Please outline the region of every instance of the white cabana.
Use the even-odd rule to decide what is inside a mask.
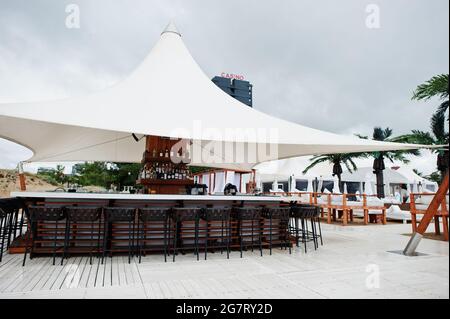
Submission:
[[[374,195],[372,184],[373,178],[374,177],[369,174],[366,174],[365,178],[364,189],[364,193],[367,195]]]
[[[161,136],[186,139],[192,142],[190,153],[193,157],[191,164],[240,170],[250,170],[259,162],[305,155],[414,149],[421,146],[366,140],[351,136],[343,136],[307,127],[273,117],[248,107],[231,97],[220,89],[206,76],[192,57],[174,25],[170,24],[162,34],[158,42],[143,62],[128,78],[105,90],[85,96],[59,100],[22,103],[10,103],[0,104],[0,136],[29,148],[34,154],[27,162],[95,161],[140,162],[145,148],[145,135]],[[250,154],[258,154],[257,158],[246,158]]]
[[[386,168],[383,172],[385,187],[385,195],[395,195],[395,191],[394,186],[405,184],[412,188],[412,184],[417,184],[425,191],[432,192],[437,190],[438,186],[436,182],[431,181],[419,176],[412,170],[405,167],[394,167],[390,168]],[[376,183],[376,178],[372,167],[362,167],[351,173],[345,170],[342,175],[342,180],[346,182],[361,182],[366,180],[366,176],[370,175],[371,182]]]

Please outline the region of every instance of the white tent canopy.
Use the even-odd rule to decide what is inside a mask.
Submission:
[[[349,136],[343,136],[303,126],[273,117],[248,107],[228,95],[220,89],[205,75],[189,53],[174,25],[170,24],[161,35],[160,39],[141,65],[125,80],[107,89],[87,96],[60,100],[26,103],[0,104],[0,136],[29,148],[34,152],[28,162],[93,161],[140,162],[145,148],[145,139],[136,142],[131,133],[139,137],[150,135],[189,139],[196,148],[191,154],[194,158],[191,164],[240,170],[252,169],[257,163],[270,160],[317,154],[413,149],[419,146],[365,140]],[[255,159],[248,159],[245,154],[261,154]],[[211,144],[213,140],[221,143]],[[275,150],[263,156],[269,150]]]
[[[407,168],[403,167],[396,167],[394,168],[387,168],[383,171],[384,177],[384,182],[387,184],[417,184],[419,183],[424,186],[428,185],[437,187],[437,183],[428,180],[418,175],[411,170]],[[367,175],[370,176],[370,180],[375,183],[376,177],[374,173],[372,167],[362,167],[351,173],[345,170],[342,175],[342,180],[346,182],[357,182],[366,181]]]

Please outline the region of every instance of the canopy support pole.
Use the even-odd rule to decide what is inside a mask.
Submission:
[[[26,191],[26,180],[23,168],[23,162],[19,162],[18,166],[19,178],[20,190],[22,191]]]
[[[429,206],[418,227],[416,232],[413,235],[402,253],[407,256],[413,256],[416,254],[416,250],[423,236],[431,221],[435,215],[444,199],[449,188],[449,172],[447,171],[446,175],[438,190]]]

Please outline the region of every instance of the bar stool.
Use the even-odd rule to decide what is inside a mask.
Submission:
[[[296,238],[298,248],[300,240],[304,245],[305,253],[307,252],[307,243],[313,240],[315,251],[318,247],[318,241],[319,237],[322,240],[321,228],[320,223],[320,208],[310,205],[296,205],[298,206],[292,207],[291,214],[294,220],[294,227],[290,230]],[[317,221],[319,223],[320,235],[317,233],[317,229],[316,225]],[[311,230],[309,230],[308,223],[310,223]],[[302,225],[299,228],[299,222]]]
[[[254,250],[255,236],[257,239],[256,243],[259,247],[261,256],[263,255],[262,246],[262,235],[261,218],[262,208],[258,207],[239,207],[234,210],[235,217],[238,221],[238,235],[240,250],[240,256],[242,259],[243,253],[243,249],[248,247],[248,241],[252,242],[250,245],[253,253]]]
[[[202,218],[206,221],[206,225],[205,254],[205,260],[207,260],[208,247],[216,248],[220,248],[222,255],[223,253],[223,249],[226,248],[227,254],[227,259],[229,259],[230,250],[231,234],[231,214],[232,210],[228,207],[216,208],[206,208],[203,212]],[[213,244],[208,243],[211,241]]]
[[[270,255],[272,255],[272,251],[273,243],[280,244],[281,248],[287,249],[289,246],[289,252],[291,255],[291,245],[289,239],[289,229],[290,207],[277,207],[275,208],[267,208],[263,210],[262,215],[265,219],[263,229],[263,235],[266,234],[266,220],[270,221],[269,222],[269,245]],[[278,239],[274,241],[273,238],[274,235],[278,237]]]
[[[174,208],[173,211],[172,217],[175,224],[175,239],[173,243],[173,261],[175,261],[175,257],[179,250],[193,249],[194,253],[197,257],[197,260],[199,260],[199,227],[200,219],[202,212],[202,208]],[[187,242],[194,240],[194,244],[187,244]]]
[[[111,256],[114,251],[118,252],[121,251],[128,251],[128,263],[131,263],[131,257],[133,252],[134,246],[135,223],[136,209],[134,208],[116,207],[104,208],[104,223],[103,246],[102,265],[107,252],[109,252]],[[128,244],[128,250],[125,250],[123,246],[119,245],[116,246],[115,243],[121,243],[126,241]],[[121,238],[126,234],[128,235],[127,239]],[[108,239],[110,245],[108,248]]]
[[[170,222],[169,218],[171,213],[171,209],[165,208],[159,208],[153,207],[151,208],[142,208],[138,209],[138,242],[137,244],[139,248],[139,263],[141,263],[141,258],[142,254],[149,250],[159,250],[162,248],[157,245],[146,245],[156,242],[160,242],[163,240],[164,259],[167,263],[167,256],[169,251],[170,241],[174,237],[170,227]],[[156,246],[151,249],[150,246]]]
[[[3,252],[4,248],[5,234],[7,215],[2,208],[1,206],[0,209],[0,263],[2,260]],[[5,223],[5,227],[4,225]]]
[[[23,262],[23,267],[25,264],[29,242],[31,237],[30,259],[32,260],[36,243],[43,244],[52,243],[53,247],[52,251],[53,255],[53,265],[55,265],[56,252],[57,252],[58,235],[60,235],[59,228],[60,221],[64,220],[65,216],[65,212],[63,207],[30,206],[28,210],[29,212],[30,226],[28,230],[28,238],[26,242],[24,257]],[[55,228],[45,227],[47,226],[51,226]],[[63,248],[62,244],[61,248]]]
[[[102,211],[102,207],[91,207],[84,206],[80,207],[65,207],[66,217],[66,228],[64,245],[63,256],[61,262],[61,266],[65,258],[67,258],[67,252],[89,252],[90,258],[90,264],[92,264],[92,253],[95,252],[100,253],[101,226],[102,224],[100,220]],[[88,244],[87,250],[83,244]]]
[[[2,261],[3,251],[9,248],[11,244],[16,238],[18,231],[21,238],[22,234],[22,230],[24,223],[24,214],[23,205],[21,201],[17,199],[13,198],[9,199],[0,199],[0,262]],[[20,222],[19,219],[19,214],[20,216]]]

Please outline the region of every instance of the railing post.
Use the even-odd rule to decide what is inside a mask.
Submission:
[[[443,181],[428,208],[420,223],[404,250],[403,254],[407,256],[414,256],[417,248],[423,236],[431,221],[435,215],[438,210],[448,191],[449,185],[449,172],[447,172],[445,177]]]
[[[18,166],[19,178],[20,190],[22,191],[26,191],[26,180],[25,175],[23,169],[23,162],[19,162]]]

